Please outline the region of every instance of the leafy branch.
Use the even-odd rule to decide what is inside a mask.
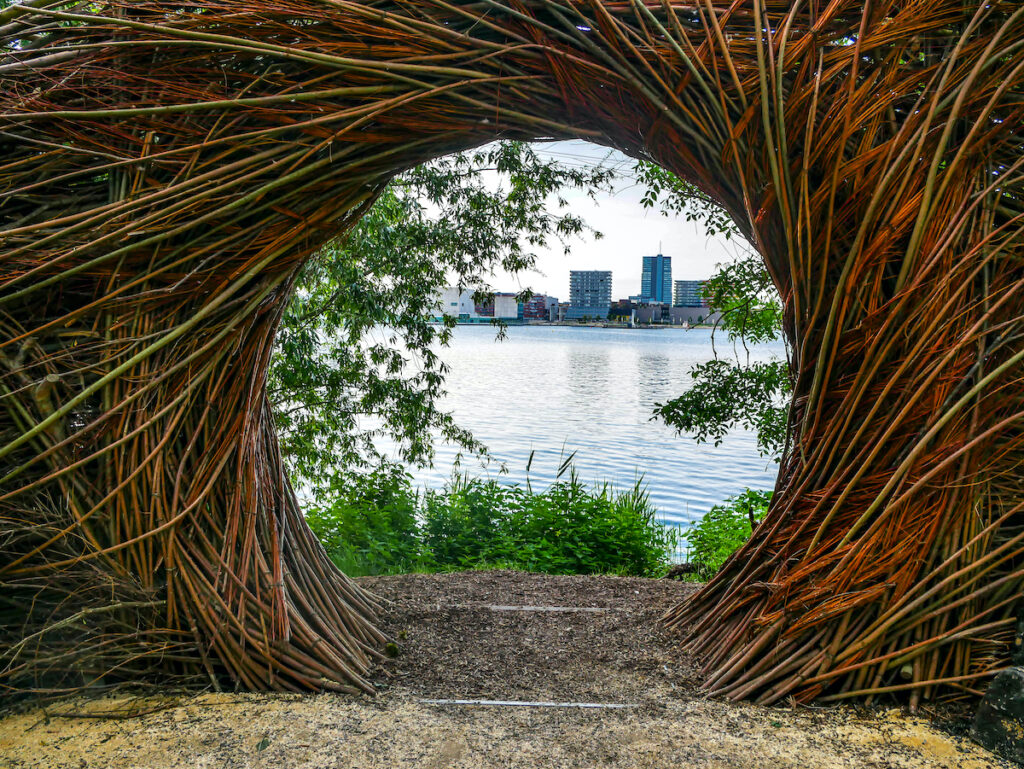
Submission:
[[[437,294],[446,284],[472,288],[480,298],[492,293],[486,279],[498,268],[515,274],[534,266],[535,250],[555,241],[568,250],[573,239],[600,235],[566,208],[565,189],[581,189],[590,195],[610,187],[615,171],[600,166],[581,170],[539,157],[529,144],[505,141],[421,165],[396,178],[352,231],[306,264],[297,280],[295,293],[283,316],[268,381],[284,453],[293,475],[318,495],[342,468],[375,467],[385,459],[381,446],[390,443],[404,463],[430,464],[435,436],[472,453],[486,454],[486,448],[439,406],[447,368],[436,351],[451,339],[452,320],[435,323]]]

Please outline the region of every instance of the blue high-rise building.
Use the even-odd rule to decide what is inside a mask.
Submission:
[[[673,285],[672,280],[671,257],[660,254],[654,256],[642,256],[643,265],[641,280],[641,295],[645,301],[654,302],[660,302],[668,305],[672,305],[672,291]]]

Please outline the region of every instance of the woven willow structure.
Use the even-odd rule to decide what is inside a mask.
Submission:
[[[333,568],[305,525],[284,471],[263,386],[275,332],[299,266],[322,244],[345,233],[398,171],[497,138],[584,138],[664,165],[720,202],[764,258],[783,297],[795,379],[789,442],[771,512],[750,543],[692,600],[666,617],[706,661],[708,689],[733,697],[813,699],[906,692],[911,700],[976,693],[1008,661],[1024,585],[1024,202],[1024,10],[1016,0],[693,0],[213,0],[198,6],[152,1],[31,0],[0,12],[0,685],[4,694],[58,692],[130,679],[237,684],[250,689],[370,691],[365,675],[383,639],[373,625],[375,602]]]

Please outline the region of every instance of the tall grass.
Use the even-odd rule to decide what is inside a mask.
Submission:
[[[622,492],[607,483],[591,488],[582,483],[573,468],[543,491],[534,491],[532,486],[504,485],[495,481],[456,476],[441,491],[415,491],[411,478],[398,467],[388,466],[368,474],[351,475],[328,504],[309,506],[306,518],[336,564],[351,575],[360,575],[498,567],[557,574],[615,574],[658,577],[665,572],[677,547],[677,530],[661,525],[641,480]]]

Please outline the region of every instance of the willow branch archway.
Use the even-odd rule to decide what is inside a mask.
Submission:
[[[373,627],[374,602],[331,566],[305,525],[281,464],[263,385],[274,333],[298,267],[321,245],[350,228],[394,174],[428,159],[500,138],[587,138],[660,163],[717,199],[762,255],[782,295],[796,381],[789,442],[771,512],[751,541],[696,598],[666,618],[706,660],[709,689],[735,697],[813,699],[906,690],[913,699],[976,691],[1008,661],[1024,579],[1024,382],[1024,216],[1021,143],[1024,12],[1008,0],[857,1],[435,0],[215,0],[196,8],[159,0],[79,4],[33,0],[0,11],[0,476],[1,685],[8,691],[57,691],[127,676],[230,679],[249,689],[369,689],[365,672],[383,637]]]

